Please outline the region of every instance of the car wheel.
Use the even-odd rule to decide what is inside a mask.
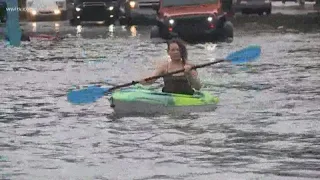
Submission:
[[[270,15],[271,13],[271,9],[268,9],[266,12],[267,15]]]
[[[107,26],[114,24],[115,24],[115,20],[113,19],[109,19],[105,20],[104,24]]]
[[[126,20],[126,18],[119,18],[119,23],[121,26],[126,25],[127,25]]]
[[[234,30],[233,25],[230,21],[226,21],[224,24],[222,31],[223,36],[224,40],[225,41],[231,43],[233,40],[234,34]]]
[[[248,15],[249,14],[247,10],[243,10],[240,12],[244,15]]]
[[[69,22],[71,26],[77,26],[81,24],[81,21],[73,19],[72,18]]]
[[[120,18],[119,21],[120,25],[131,25],[132,23],[132,22],[131,18]]]
[[[151,29],[150,38],[159,38],[160,36],[160,30],[158,26],[153,26]]]

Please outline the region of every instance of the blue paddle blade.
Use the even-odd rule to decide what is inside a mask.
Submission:
[[[239,64],[244,63],[255,60],[261,55],[261,47],[257,45],[253,45],[239,51],[233,53],[228,56],[227,57],[226,59],[231,61],[234,64]]]
[[[105,94],[109,89],[96,86],[87,87],[89,88],[73,91],[69,92],[67,95],[67,97],[68,101],[74,104],[81,104],[90,103],[94,102],[105,95]]]

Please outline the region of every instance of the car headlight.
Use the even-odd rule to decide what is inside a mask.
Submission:
[[[213,18],[212,17],[208,17],[207,20],[210,22],[212,22]]]
[[[169,24],[172,25],[173,25],[175,21],[173,19],[169,19]]]
[[[134,1],[130,1],[129,4],[130,8],[135,8],[136,4],[136,2]]]
[[[37,11],[35,10],[31,10],[31,14],[34,15],[38,14],[37,13]]]
[[[75,9],[77,12],[81,11],[81,8],[76,7]]]
[[[61,11],[59,10],[54,10],[54,14],[56,14],[56,15],[61,13]]]
[[[110,6],[109,9],[111,11],[115,8],[112,6]]]

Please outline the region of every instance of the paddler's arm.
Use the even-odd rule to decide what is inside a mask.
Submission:
[[[192,71],[185,72],[185,74],[192,88],[197,89],[195,90],[200,90],[201,88],[201,83],[199,77],[198,79],[198,74],[196,70],[190,70]],[[195,66],[190,64],[189,64],[191,66]]]
[[[153,72],[151,76],[157,76],[162,75],[165,71],[165,69],[166,65],[162,64],[162,65],[156,67],[156,68]],[[150,85],[154,83],[157,79],[149,80],[151,81],[146,81],[143,79],[139,81],[140,84],[145,85]]]

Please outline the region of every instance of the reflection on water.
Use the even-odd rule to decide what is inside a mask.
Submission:
[[[112,24],[108,26],[108,33],[109,37],[113,37],[114,35],[115,26]]]
[[[37,23],[33,22],[35,23],[32,23],[32,32],[37,32]]]
[[[59,23],[55,23],[55,32],[59,32],[60,28],[60,24]]]
[[[108,28],[109,32],[114,32],[115,27],[114,27],[113,23],[112,25],[109,25]]]
[[[96,22],[96,24],[100,24],[100,25],[104,24],[104,21],[98,21],[100,22]]]
[[[137,31],[136,26],[131,26],[130,28],[131,36],[134,37],[137,35]]]
[[[258,37],[254,31],[237,35],[233,43],[205,44],[188,45],[189,61],[195,64],[202,64],[215,58],[226,57],[229,53],[252,44],[261,44],[263,53],[259,61],[244,65],[233,65],[229,63],[222,63],[209,67],[198,69],[200,78],[206,84],[203,89],[221,98],[216,111],[178,119],[172,116],[148,118],[123,118],[112,121],[107,117],[112,111],[109,107],[107,96],[94,103],[78,106],[69,104],[66,100],[66,92],[75,85],[100,84],[107,81],[113,84],[127,83],[151,72],[158,57],[166,57],[165,44],[153,43],[149,39],[149,28],[132,27],[125,32],[115,25],[113,32],[116,38],[104,39],[97,36],[106,33],[106,27],[89,28],[84,31],[78,25],[77,34],[84,34],[85,38],[71,37],[52,45],[39,42],[17,48],[4,48],[0,54],[0,71],[1,77],[0,128],[0,178],[5,179],[189,179],[238,179],[253,180],[258,179],[269,180],[280,179],[290,180],[319,179],[320,98],[319,47],[320,40],[318,34],[295,34],[261,33]],[[97,61],[101,62],[89,66],[87,61]],[[137,30],[141,38],[127,38],[136,36]],[[69,29],[75,34],[74,26]]]
[[[34,32],[38,32],[38,31],[43,29],[43,22],[32,22],[31,25],[32,26],[32,30],[30,31]],[[60,30],[60,22],[50,22],[46,27],[50,29],[52,29],[56,32],[59,32]]]
[[[76,35],[77,37],[81,37],[82,26],[81,25],[77,25],[76,30]]]

